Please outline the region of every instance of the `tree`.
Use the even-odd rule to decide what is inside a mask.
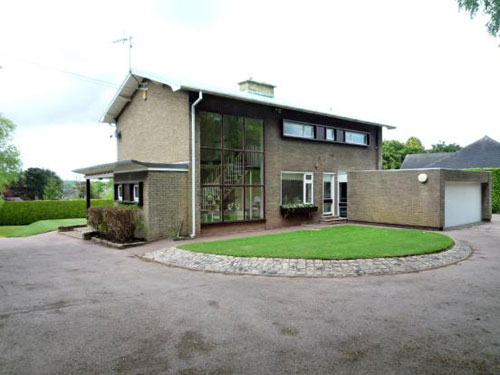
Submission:
[[[425,153],[425,149],[420,140],[416,137],[410,137],[405,143],[395,140],[391,140],[383,141],[382,149],[383,169],[399,169],[404,160],[405,156],[408,154]]]
[[[395,140],[388,140],[384,141],[383,140],[382,151],[383,169],[399,169],[403,161],[406,154],[406,146],[402,142]]]
[[[15,128],[15,124],[11,121],[5,118],[0,115],[0,191],[2,192],[8,184],[15,180],[21,169],[21,163],[19,150],[15,146],[10,143]]]
[[[12,184],[9,187],[16,195],[24,199],[33,200],[44,199],[45,188],[51,179],[56,179],[62,188],[62,181],[56,173],[48,169],[34,168],[29,168],[21,174],[17,180]]]
[[[406,154],[424,153],[425,152],[425,148],[423,146],[421,140],[416,137],[411,137],[405,142]]]
[[[61,179],[53,178],[49,178],[48,182],[47,183],[44,188],[43,197],[44,200],[58,200],[62,198],[63,192],[63,182]]]
[[[463,9],[471,14],[471,18],[475,17],[480,10],[490,18],[486,25],[489,33],[493,36],[500,36],[500,0],[457,0],[461,10]]]
[[[462,147],[455,143],[446,144],[444,141],[441,141],[436,144],[433,144],[430,150],[426,151],[430,153],[447,152],[455,152],[461,149],[462,149]]]

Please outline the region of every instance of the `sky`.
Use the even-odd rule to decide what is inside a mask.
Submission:
[[[419,137],[427,148],[441,140],[465,146],[486,135],[500,141],[500,38],[491,37],[484,26],[487,20],[481,15],[472,20],[466,12],[459,12],[456,0],[363,0],[348,2],[339,0],[321,1],[260,1],[199,0],[133,1],[28,1],[2,2],[0,30],[0,113],[18,124],[13,141],[20,149],[24,168],[35,167],[52,169],[64,179],[76,179],[73,169],[116,160],[116,143],[113,126],[98,122],[128,71],[128,46],[112,41],[133,35],[132,64],[135,68],[236,90],[238,82],[250,77],[277,85],[275,97],[324,109],[340,115],[398,126],[396,130],[384,131],[384,138],[404,141],[411,136]]]

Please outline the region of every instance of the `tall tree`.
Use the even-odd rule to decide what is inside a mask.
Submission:
[[[51,179],[56,180],[62,190],[62,181],[56,173],[48,169],[34,168],[29,168],[20,175],[17,181],[8,187],[18,196],[24,199],[35,200],[40,199],[44,199],[45,194],[44,193],[47,185]]]
[[[421,142],[419,138],[415,137],[411,137],[405,142],[406,154],[424,153],[425,149]]]
[[[407,154],[424,153],[426,152],[424,147],[421,141],[416,137],[410,137],[405,143],[395,140],[391,140],[383,141],[382,149],[383,169],[399,169],[405,158]]]
[[[446,144],[444,141],[441,141],[436,144],[432,145],[430,150],[426,151],[430,153],[447,152],[455,152],[463,148],[459,145],[455,143]]]
[[[15,129],[15,123],[0,115],[0,192],[3,192],[7,184],[13,181],[18,175],[21,169],[21,163],[19,150],[15,146],[11,144],[12,135]]]
[[[479,11],[481,11],[488,16],[489,16],[489,20],[486,25],[489,33],[493,36],[500,36],[500,0],[457,0],[461,10],[463,9],[468,12],[472,18],[476,16]]]
[[[406,154],[406,148],[405,144],[399,141],[395,140],[387,140],[383,142],[382,149],[382,153],[383,169],[399,169],[403,161]]]

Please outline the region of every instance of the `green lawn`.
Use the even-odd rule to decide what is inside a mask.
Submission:
[[[0,237],[25,237],[48,232],[57,230],[59,226],[64,226],[85,224],[87,219],[81,218],[75,219],[68,219],[50,220],[46,220],[38,221],[29,225],[23,226],[0,226]]]
[[[448,236],[434,232],[426,232],[417,230],[378,228],[361,226],[343,225],[324,229],[306,230],[276,234],[264,235],[217,241],[186,244],[178,248],[199,252],[215,254],[248,257],[304,258],[315,259],[345,259],[400,256],[431,253],[448,248],[453,245],[453,240]]]

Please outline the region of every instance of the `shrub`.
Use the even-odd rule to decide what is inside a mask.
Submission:
[[[59,200],[53,201],[47,200],[39,201],[6,201],[0,208],[0,225],[27,225],[40,220],[64,219],[73,218],[86,218],[86,200]],[[111,206],[115,203],[111,200],[92,200],[91,205],[96,207],[101,206]]]
[[[491,192],[492,209],[493,213],[500,213],[500,168],[476,168],[470,170],[479,171],[487,171],[492,172],[492,194]]]
[[[117,207],[100,207],[90,208],[88,211],[88,224],[98,231],[107,239],[112,241],[121,243],[130,241],[134,238],[134,234],[140,220],[139,216],[139,212],[136,208],[119,206]]]

